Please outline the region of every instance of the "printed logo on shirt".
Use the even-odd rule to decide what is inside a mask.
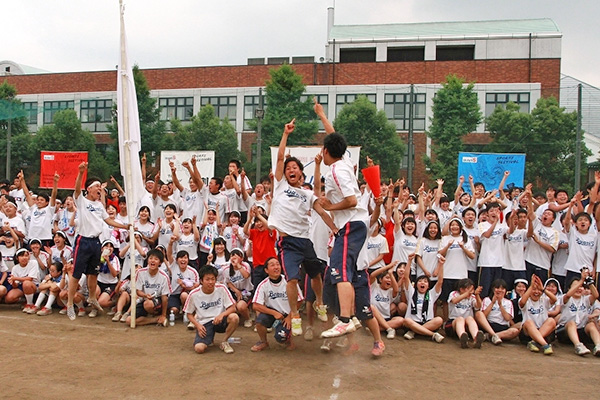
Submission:
[[[283,292],[279,292],[269,291],[268,294],[268,298],[272,300],[279,299],[277,298],[283,299],[287,299],[287,293]]]
[[[33,212],[33,216],[36,217],[42,216],[46,214],[46,210],[41,211],[38,209],[37,209]]]
[[[221,305],[222,301],[220,298],[216,300],[211,302],[206,302],[202,301],[200,304],[199,308],[205,310],[206,310],[213,307],[217,307]]]
[[[367,247],[368,249],[381,248],[381,243],[368,243]]]
[[[532,306],[530,306],[527,310],[530,314],[535,315],[541,314],[544,310],[544,307],[542,306],[538,307],[540,308],[535,308]]]
[[[430,245],[426,245],[423,247],[423,251],[427,253],[439,252],[438,251],[438,247],[428,246]]]
[[[390,300],[389,296],[385,296],[378,294],[376,294],[374,298],[377,302],[389,303]]]
[[[595,247],[596,242],[594,241],[586,241],[579,239],[581,238],[576,238],[576,243],[581,246],[585,247],[589,247],[591,248]]]
[[[86,207],[87,210],[93,213],[97,212],[100,213],[101,213],[103,208],[101,207],[94,207],[94,205],[92,204],[88,204]]]
[[[287,188],[283,193],[287,195],[288,197],[293,198],[297,198],[303,202],[304,203],[308,202],[307,201],[307,196],[294,190],[291,188]]]
[[[412,242],[407,239],[404,239],[402,243],[403,243],[404,246],[409,247],[416,247],[416,242]]]

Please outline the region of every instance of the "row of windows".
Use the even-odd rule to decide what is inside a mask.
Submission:
[[[82,100],[80,107],[80,117],[83,127],[93,132],[106,132],[108,124],[112,122],[113,100]],[[395,123],[398,130],[409,130],[410,99],[410,93],[384,94],[384,110],[389,120]],[[193,115],[194,97],[178,97],[176,98],[159,98],[158,104],[161,109],[160,118],[164,120],[178,119],[182,121],[189,121]],[[530,109],[530,93],[486,93],[485,116],[489,116],[498,106],[505,108],[508,102],[513,102],[519,105],[521,112],[528,113]],[[212,96],[210,97],[201,97],[201,106],[212,105],[218,118],[222,119],[226,118],[235,126],[237,114],[237,98],[233,96]],[[426,123],[426,94],[416,93],[413,96],[413,128],[418,131],[424,130]],[[51,124],[54,116],[57,111],[68,109],[74,109],[74,101],[51,101],[44,102],[43,113],[44,124]],[[244,96],[244,130],[251,130],[250,122],[255,118],[255,113],[259,106],[259,96],[255,95]],[[37,102],[25,102],[23,105],[28,123],[33,125],[37,124]],[[345,104],[352,103],[361,94],[337,94],[336,98],[335,107],[337,115]],[[328,114],[329,106],[328,95],[302,95],[301,101],[306,101],[315,96]],[[376,104],[376,94],[364,94],[370,102]],[[267,107],[266,101],[263,97],[264,104],[263,109]]]
[[[436,46],[436,61],[455,61],[474,60],[475,45],[448,46]],[[387,62],[400,62],[425,61],[425,46],[412,46],[410,47],[391,47],[387,49]],[[369,48],[356,48],[340,49],[340,63],[349,63],[376,62],[376,48],[371,47]]]

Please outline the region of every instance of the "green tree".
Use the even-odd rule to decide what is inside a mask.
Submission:
[[[293,134],[289,136],[288,146],[314,144],[314,136],[318,129],[318,123],[315,119],[316,117],[312,109],[312,101],[311,97],[301,102],[301,98],[305,91],[306,87],[302,82],[302,78],[290,65],[284,65],[278,68],[269,70],[270,77],[265,86],[267,106],[262,124],[261,167],[261,175],[265,174],[271,166],[270,146],[278,146],[282,135],[284,125],[296,117],[296,127]],[[250,124],[251,129],[256,129],[256,120]],[[250,176],[255,171],[255,167],[251,167]],[[255,159],[252,165],[256,165]]]
[[[150,96],[150,89],[147,80],[137,64],[132,68],[134,77],[140,125],[141,147],[141,152],[147,154],[148,165],[160,158],[160,151],[163,150],[164,139],[167,132],[167,121],[160,120],[160,109],[157,105],[157,99]],[[111,168],[111,173],[115,176],[120,176],[118,144],[118,128],[116,120],[108,128],[114,143],[113,147],[109,149],[106,155],[110,162]]]
[[[464,87],[464,80],[454,75],[449,75],[433,99],[431,125],[427,134],[432,140],[432,151],[435,157],[431,158],[424,156],[424,160],[433,178],[442,178],[446,182],[445,186],[450,188],[456,187],[457,175],[458,154],[463,148],[462,138],[467,134],[474,131],[483,118],[478,103],[477,93],[475,91],[473,82]]]
[[[88,151],[89,174],[99,177],[105,181],[110,175],[108,162],[96,148],[94,135],[88,130],[82,128],[81,123],[74,110],[60,110],[54,115],[53,124],[43,126],[34,137],[31,149],[36,157],[34,164],[34,171],[39,171],[40,155],[40,151]]]
[[[199,113],[191,118],[191,123],[184,125],[177,120],[171,121],[171,128],[175,134],[165,137],[162,145],[164,149],[177,150],[211,150],[215,151],[215,176],[224,177],[228,172],[228,164],[231,159],[238,159],[243,161],[243,154],[237,149],[237,137],[234,126],[225,119],[221,120],[216,116],[215,111],[212,105],[208,104],[200,109]]]
[[[10,176],[16,176],[15,171],[28,164],[32,159],[29,149],[31,138],[28,129],[24,111],[20,100],[16,99],[17,92],[16,88],[5,80],[0,86],[0,158],[3,161],[0,166],[0,176],[4,177],[7,174],[5,170],[6,166],[5,162],[7,154],[7,148],[8,122],[10,119],[11,143],[11,171]]]
[[[389,121],[384,111],[379,109],[364,96],[360,96],[352,103],[344,105],[334,122],[335,131],[343,133],[349,145],[361,145],[361,154],[360,169],[366,166],[365,156],[372,158],[376,164],[380,165],[382,178],[397,178],[400,164],[404,153],[404,145],[396,132],[396,125]]]
[[[532,182],[537,188],[542,188],[551,183],[562,188],[572,188],[575,170],[576,125],[577,119],[576,112],[566,112],[565,108],[559,106],[558,101],[553,97],[539,99],[535,107],[530,114],[519,112],[519,106],[511,102],[507,104],[506,109],[498,106],[487,119],[486,124],[493,142],[488,147],[490,152],[511,153],[526,153],[525,182]],[[582,161],[592,154],[582,141]],[[586,174],[582,170],[581,178],[584,183]]]

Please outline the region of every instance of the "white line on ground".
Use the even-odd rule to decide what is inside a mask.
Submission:
[[[333,381],[332,385],[335,390],[339,389],[341,382],[341,377],[340,375],[336,375],[333,380]],[[330,396],[329,400],[337,400],[338,398],[338,393],[334,393]]]
[[[56,325],[66,327],[70,327],[94,329],[101,330],[121,331],[125,331],[128,329],[124,327],[120,328],[111,328],[103,326],[92,325],[88,325],[74,322],[69,323],[65,323],[50,321],[46,319],[33,317],[28,320],[35,323],[42,323],[52,325]],[[4,316],[0,315],[0,319],[17,320],[24,320],[24,318],[20,317]]]

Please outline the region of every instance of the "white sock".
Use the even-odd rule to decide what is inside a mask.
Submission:
[[[46,294],[45,292],[41,292],[38,297],[37,302],[36,300],[35,306],[39,308],[43,302],[46,296]]]
[[[27,304],[33,304],[33,300],[34,294],[25,294],[25,296]]]
[[[56,298],[55,294],[51,293],[48,297],[48,300],[45,307],[49,309],[51,308],[54,303]]]

